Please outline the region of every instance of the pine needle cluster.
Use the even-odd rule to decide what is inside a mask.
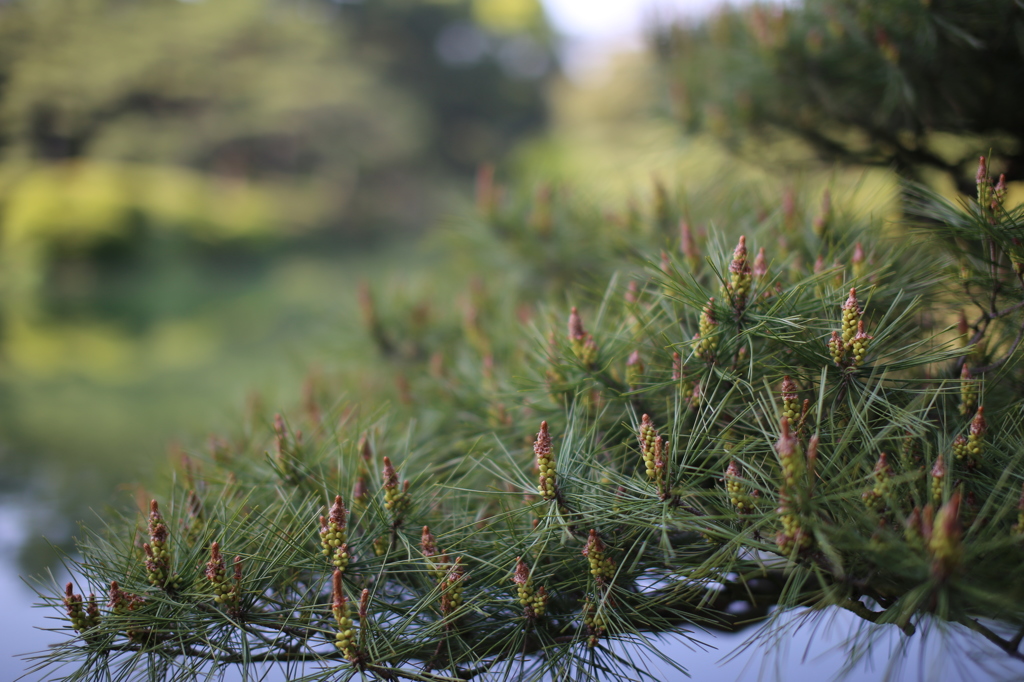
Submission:
[[[564,192],[492,201],[455,236],[484,268],[499,260],[522,285],[471,293],[472,320],[441,317],[413,356],[397,356],[381,346],[406,398],[378,412],[343,401],[252,424],[197,453],[148,520],[120,519],[82,539],[73,584],[45,599],[65,614],[64,640],[34,660],[40,669],[61,670],[68,680],[127,679],[146,673],[168,680],[191,680],[238,666],[281,665],[293,680],[589,679],[642,678],[653,665],[686,667],[651,645],[650,632],[698,641],[705,630],[735,630],[794,608],[841,608],[910,639],[936,622],[964,625],[1015,659],[1024,628],[1024,502],[1024,402],[1020,344],[1024,334],[1024,209],[968,201],[956,206],[921,190],[908,210],[919,218],[915,231],[857,219],[830,204],[828,222],[795,220],[783,202],[728,187],[722,225],[698,228],[667,203],[681,199],[657,192],[650,208],[612,217],[589,212]],[[563,302],[566,271],[608,277],[603,295],[570,290],[576,307]],[[402,340],[369,301],[374,337]],[[76,591],[111,595],[109,606],[85,609]],[[986,173],[983,197],[997,195]]]
[[[724,7],[704,22],[682,22],[654,31],[664,79],[671,85],[671,114],[684,129],[708,133],[751,158],[794,161],[816,156],[824,161],[889,167],[916,181],[940,173],[969,193],[968,171],[976,160],[977,148],[990,148],[1008,163],[1008,180],[1021,181],[1020,149],[1024,126],[1011,112],[1020,110],[1023,56],[1017,37],[1024,24],[1024,8],[1011,0],[978,3],[971,0],[919,1],[802,0],[791,3]]]

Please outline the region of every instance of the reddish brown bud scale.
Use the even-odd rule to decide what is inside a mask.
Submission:
[[[730,279],[725,289],[731,300],[733,307],[737,314],[741,313],[746,306],[752,283],[751,269],[747,258],[748,254],[746,246],[745,236],[740,236],[734,251],[732,260],[729,265]]]
[[[790,456],[795,453],[798,443],[796,437],[792,434],[789,419],[783,416],[780,421],[780,437],[776,444],[776,448],[781,456]]]
[[[210,558],[205,573],[208,580],[213,581],[223,577],[225,568],[223,558],[220,551],[219,543],[215,541],[210,545]]]
[[[396,488],[398,485],[398,476],[397,472],[393,466],[389,456],[383,456],[383,462],[384,466],[383,473],[383,486],[386,488]]]
[[[429,559],[437,554],[437,548],[436,539],[429,529],[429,526],[424,525],[422,530],[421,539],[421,548],[422,554]]]
[[[570,340],[583,341],[586,335],[577,307],[573,306],[571,309],[568,325],[568,333]]]
[[[332,608],[336,611],[343,611],[346,605],[346,599],[343,587],[343,574],[341,570],[334,570],[332,577]]]
[[[891,473],[891,469],[888,463],[886,453],[881,453],[873,469],[874,473]]]
[[[848,298],[842,307],[844,311],[845,310],[855,310],[859,312],[860,308],[859,306],[859,302],[856,296],[856,288],[851,288],[849,294]]]
[[[373,452],[368,435],[364,433],[361,435],[358,446],[358,450],[362,459],[367,462],[371,460],[373,456]]]
[[[730,264],[730,272],[738,272],[746,266],[746,261],[748,253],[746,247],[745,236],[741,235],[734,250],[732,262]]]
[[[516,567],[512,579],[513,582],[518,585],[526,585],[529,579],[529,573],[530,573],[528,565],[523,561],[521,557],[517,557],[516,562]]]
[[[682,253],[692,267],[697,263],[698,253],[693,233],[688,222],[684,220],[680,222],[680,249]]]
[[[360,621],[364,621],[367,617],[370,597],[370,590],[364,588],[361,593],[358,610],[358,614]]]
[[[534,443],[535,462],[538,474],[538,485],[539,491],[544,500],[553,500],[557,495],[555,463],[552,451],[552,440],[546,420],[542,422]]]
[[[806,454],[807,466],[813,484],[814,470],[818,454],[818,449],[820,440],[818,434],[814,434],[809,440]]]
[[[979,406],[975,416],[970,424],[969,431],[970,435],[983,436],[987,430],[987,422],[983,416],[984,406]]]
[[[337,495],[330,510],[330,523],[340,528],[345,528],[347,521],[347,511],[343,503],[341,495]]]
[[[798,389],[796,384],[789,375],[786,375],[783,380],[781,387],[781,391],[783,400],[797,401],[799,397],[797,393]]]
[[[168,530],[159,509],[157,500],[151,500],[151,511],[149,519],[150,537],[153,542],[161,542],[167,540]]]
[[[108,607],[115,612],[122,602],[122,592],[117,581],[111,581],[109,591],[109,600]]]
[[[939,502],[942,498],[944,490],[944,481],[946,474],[946,466],[941,453],[936,459],[930,471],[931,481],[930,488],[931,498],[935,503]],[[954,444],[954,451],[956,446]]]
[[[605,548],[604,544],[597,533],[596,529],[590,529],[587,542],[582,551],[583,556],[589,556],[594,552],[603,552]]]
[[[357,502],[364,503],[369,494],[369,490],[367,482],[364,477],[360,476],[356,481],[353,490],[353,499]]]
[[[754,277],[762,277],[767,274],[767,261],[764,247],[760,247],[757,255],[755,258],[752,273]]]

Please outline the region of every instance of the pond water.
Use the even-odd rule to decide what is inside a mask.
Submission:
[[[3,333],[0,337],[0,598],[8,611],[0,621],[0,680],[14,680],[24,667],[11,656],[44,647],[53,636],[33,629],[47,626],[46,613],[30,608],[35,595],[18,577],[54,573],[60,581],[60,552],[71,551],[78,522],[96,523],[105,510],[134,508],[136,494],[147,488],[159,489],[166,479],[175,443],[200,446],[207,435],[237,423],[255,391],[268,412],[286,409],[298,403],[304,378],[313,370],[329,374],[358,367],[374,353],[362,331],[355,294],[359,280],[379,270],[383,258],[373,253],[335,253],[204,262],[116,274],[102,281],[73,272],[54,284],[57,294],[45,299],[29,294],[0,302]],[[400,268],[408,254],[390,252],[388,261]]]

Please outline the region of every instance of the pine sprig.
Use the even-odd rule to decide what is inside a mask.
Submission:
[[[62,615],[65,641],[33,661],[40,671],[67,665],[70,679],[130,679],[148,672],[168,680],[189,680],[212,666],[276,664],[311,681],[351,677],[437,681],[492,676],[539,680],[559,669],[568,678],[640,677],[658,654],[650,635],[670,633],[697,644],[702,630],[732,630],[798,607],[815,616],[840,607],[875,625],[893,625],[907,638],[941,623],[960,623],[1018,659],[1017,642],[988,626],[1024,627],[1024,590],[1014,569],[1024,558],[1020,504],[1024,429],[1015,310],[1000,312],[1024,296],[1011,263],[1022,212],[1004,210],[993,224],[980,209],[945,205],[927,210],[956,224],[955,237],[988,245],[962,264],[936,240],[895,244],[877,227],[834,210],[828,216],[830,238],[786,227],[786,247],[778,246],[776,212],[757,222],[739,205],[748,234],[668,235],[662,228],[667,204],[652,211],[652,224],[624,241],[602,215],[589,215],[593,252],[622,266],[597,296],[579,292],[575,307],[552,299],[525,324],[515,309],[516,288],[477,297],[478,317],[437,321],[440,330],[418,336],[419,351],[396,361],[409,379],[407,401],[363,417],[355,405],[318,406],[303,417],[275,418],[190,459],[187,469],[157,505],[162,520],[120,519],[82,537],[71,596],[43,596]],[[561,286],[543,274],[576,239],[580,213],[551,194],[542,233],[520,206],[498,207],[477,238],[538,280],[533,290]],[[93,621],[79,616],[75,594],[112,595]],[[959,310],[978,299],[987,315],[954,337]],[[141,543],[156,538],[165,550],[156,580]],[[590,255],[568,254],[567,267],[587,267]],[[851,639],[852,649],[871,643],[869,629]],[[666,239],[684,255],[659,257]],[[764,246],[765,258],[756,268],[747,261]],[[837,264],[814,270],[817,258]],[[553,252],[534,258],[542,243]]]

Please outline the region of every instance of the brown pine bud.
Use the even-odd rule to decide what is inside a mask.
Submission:
[[[578,309],[574,306],[571,310],[568,325],[568,333],[570,341],[583,341],[586,335]]]
[[[598,351],[596,343],[591,335],[587,333],[583,326],[577,307],[572,307],[568,324],[568,332],[571,349],[582,365],[588,368],[593,367],[597,361]]]
[[[357,449],[364,462],[369,462],[373,457],[373,452],[368,435],[364,432],[360,437]]]
[[[792,432],[788,418],[784,416],[781,419],[781,432],[775,448],[780,462],[782,466],[786,487],[792,489],[798,482],[805,470],[805,459],[798,439]]]
[[[809,439],[806,457],[807,470],[809,483],[813,487],[815,479],[815,473],[816,461],[818,456],[819,438],[817,433]]]
[[[759,278],[765,276],[767,273],[767,261],[764,247],[760,247],[757,255],[755,259],[752,272],[753,276]]]
[[[684,220],[679,224],[680,234],[680,249],[691,269],[696,269],[700,257],[692,231],[688,222]]]
[[[937,503],[942,500],[944,481],[946,474],[946,466],[941,453],[936,459],[930,472],[931,478],[931,499]]]
[[[752,277],[745,240],[745,236],[741,236],[734,251],[732,260],[729,266],[730,279],[725,288],[726,294],[730,297],[733,308],[738,315],[745,309],[752,282]]]
[[[794,425],[798,423],[800,416],[800,408],[798,390],[796,383],[792,380],[790,376],[786,375],[783,379],[781,387],[781,393],[783,404],[782,414],[788,419],[790,424]]]
[[[361,593],[358,610],[358,614],[360,621],[364,621],[367,617],[370,598],[370,590],[364,588]]]
[[[969,457],[973,464],[977,464],[980,460],[985,448],[985,435],[987,431],[987,422],[984,417],[984,406],[979,406],[975,415],[969,427],[966,450]]]
[[[384,456],[383,461],[384,466],[383,473],[383,487],[386,489],[390,489],[397,488],[399,482],[397,472],[393,466],[389,456]]]
[[[546,421],[542,421],[541,426],[534,443],[534,449],[538,474],[538,489],[544,500],[553,500],[557,495],[555,464],[552,449],[552,440]]]
[[[396,470],[393,466],[389,457],[385,456],[383,460],[384,466],[383,470],[384,506],[391,512],[394,524],[401,523],[404,513],[409,507],[411,503],[411,497],[408,492],[410,481],[405,481],[399,489],[399,478]]]
[[[953,573],[959,564],[962,553],[961,542],[962,528],[959,520],[960,492],[956,490],[950,498],[939,510],[935,518],[931,539],[927,545],[933,557],[932,573],[940,582],[948,579]]]
[[[436,538],[431,532],[428,526],[424,525],[422,530],[421,539],[421,550],[424,557],[429,558],[434,557],[437,553],[437,549]]]
[[[857,241],[851,261],[853,277],[858,278],[864,276],[865,266],[865,254],[861,243]]]

